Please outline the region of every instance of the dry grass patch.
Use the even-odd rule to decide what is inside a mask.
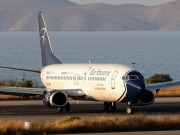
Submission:
[[[36,96],[32,96],[24,98],[20,96],[16,96],[10,95],[0,94],[0,101],[13,100],[42,100],[42,97],[39,95]]]
[[[3,135],[20,135],[24,133],[25,133],[24,127],[23,126],[23,122],[21,121],[10,120],[8,121],[2,121],[1,119],[0,124],[0,134]]]
[[[157,94],[156,91],[153,91],[153,93],[154,93],[156,97],[180,97],[180,86],[176,86],[172,87],[161,89]]]
[[[83,119],[78,116],[76,116],[66,117],[60,120],[52,121],[53,122],[33,121],[32,124],[32,130],[30,131],[24,129],[24,122],[20,121],[0,121],[0,135],[11,134],[23,135],[26,134],[26,135],[31,134],[45,134],[43,133],[52,134],[61,134],[61,133],[65,134],[72,133],[94,133],[111,132],[142,131],[150,131],[171,130],[179,130],[180,128],[180,114],[172,115],[160,116],[162,115],[156,116],[146,116],[143,114],[136,114],[134,115],[129,115],[122,117],[115,117],[107,118],[103,117],[92,119]]]

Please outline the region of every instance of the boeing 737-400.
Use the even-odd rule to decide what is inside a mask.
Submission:
[[[142,74],[137,70],[132,67],[124,65],[114,64],[91,64],[93,63],[85,64],[65,64],[54,55],[43,16],[42,12],[38,12],[39,29],[41,50],[42,60],[42,64],[43,68],[39,71],[40,70],[34,70],[1,66],[1,68],[7,68],[27,71],[40,73],[40,78],[45,87],[45,89],[14,88],[4,87],[0,87],[0,93],[10,94],[15,95],[22,95],[26,96],[31,95],[42,95],[43,99],[44,105],[48,107],[54,107],[59,108],[60,111],[67,110],[65,111],[70,111],[70,103],[68,102],[68,98],[71,98],[75,100],[86,100],[93,101],[104,102],[104,110],[107,111],[110,109],[115,112],[116,108],[116,103],[119,102],[126,103],[127,107],[126,112],[130,114],[134,112],[133,105],[149,105],[153,103],[155,99],[155,97],[152,90],[158,90],[162,88],[173,86],[180,85],[180,81],[175,81],[162,83],[152,84],[146,84],[145,80]]]

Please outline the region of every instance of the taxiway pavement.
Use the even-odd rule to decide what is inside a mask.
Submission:
[[[44,106],[42,101],[41,100],[35,101],[37,100],[20,100],[18,101],[0,101],[0,119],[3,120],[8,120],[13,119],[18,120],[31,121],[35,120],[44,121],[51,121],[60,119],[66,116],[79,116],[82,118],[96,118],[104,116],[105,117],[119,117],[127,115],[125,111],[126,107],[126,104],[122,103],[118,103],[117,106],[117,111],[113,112],[104,112],[103,107],[103,103],[101,102],[81,101],[70,100],[71,107],[71,111],[69,112],[58,112],[57,108],[48,108]],[[135,113],[141,112],[142,113],[146,113],[146,115],[159,115],[159,114],[163,115],[172,114],[176,114],[180,112],[180,97],[172,97],[170,98],[156,98],[155,103],[151,105],[147,106],[136,106],[135,109]]]

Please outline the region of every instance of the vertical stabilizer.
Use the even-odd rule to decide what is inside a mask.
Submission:
[[[42,61],[42,66],[45,66],[53,64],[62,64],[62,63],[59,59],[54,56],[53,52],[49,38],[47,30],[43,16],[42,12],[39,12],[38,15],[39,28],[40,40],[41,51]]]

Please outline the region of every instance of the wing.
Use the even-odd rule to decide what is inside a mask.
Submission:
[[[180,81],[171,81],[169,82],[158,83],[152,84],[148,84],[146,85],[147,87],[146,86],[147,90],[148,90],[153,91],[151,90],[156,90],[157,92],[162,88],[166,88],[174,86],[176,86],[180,85]]]
[[[0,94],[14,95],[19,96],[31,96],[35,95],[33,96],[38,95],[43,95],[43,92],[46,90],[42,88],[32,88],[18,87],[14,87],[0,86]]]
[[[44,91],[46,91],[46,89],[40,88],[32,88],[18,87],[14,87],[0,86],[0,94],[14,95],[19,96],[25,96],[23,97],[30,96],[43,95]],[[69,97],[80,97],[85,96],[84,92],[82,90],[78,89],[68,89],[64,90],[58,90],[63,92]],[[50,91],[52,90],[47,90]]]

